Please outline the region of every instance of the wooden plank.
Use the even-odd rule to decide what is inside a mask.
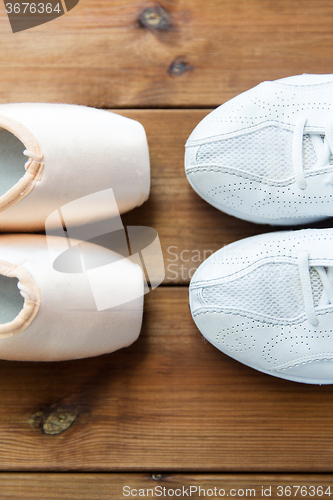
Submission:
[[[310,497],[313,492],[316,499],[323,492],[322,498],[329,498],[328,493],[333,491],[333,475],[290,475],[272,474],[268,475],[224,474],[130,474],[114,473],[110,474],[72,473],[0,473],[0,479],[1,497],[8,499],[37,499],[41,498],[49,500],[103,500],[127,498],[178,498],[183,499],[190,498],[194,499],[203,498],[222,498],[226,496],[231,496],[237,499],[244,498],[266,498],[270,492],[272,500],[287,499],[291,496],[298,498]]]
[[[331,25],[333,6],[331,0],[300,0],[294,3],[287,0],[226,0],[222,2],[218,0],[162,0],[158,3],[141,0],[81,0],[77,6],[64,16],[40,26],[13,35],[2,3],[0,20],[1,50],[0,57],[1,73],[0,102],[28,101],[76,103],[99,107],[182,107],[215,106],[262,81],[302,73],[333,73],[333,60],[332,56],[333,36]]]
[[[332,472],[333,423],[332,418],[332,386],[311,386],[289,382],[262,374],[229,358],[204,341],[193,322],[188,309],[186,287],[161,287],[146,296],[144,326],[139,340],[129,348],[105,356],[72,362],[50,363],[30,363],[0,362],[0,470],[5,471],[66,471],[138,471],[283,472]]]
[[[140,121],[145,127],[150,148],[152,184],[150,198],[143,206],[121,217],[125,225],[140,225],[152,227],[158,231],[163,251],[166,270],[165,283],[187,284],[197,267],[211,254],[227,244],[239,239],[272,230],[271,226],[253,224],[227,215],[214,208],[197,195],[188,182],[184,170],[184,145],[191,132],[197,124],[211,110],[136,110],[120,111],[123,115]]]

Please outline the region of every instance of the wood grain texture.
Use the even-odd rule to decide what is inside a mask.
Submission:
[[[237,499],[244,498],[265,498],[262,492],[271,492],[271,500],[288,499],[288,487],[292,492],[292,498],[297,490],[296,498],[305,498],[301,494],[301,489],[296,490],[297,486],[303,487],[302,492],[320,492],[322,487],[325,492],[330,485],[333,489],[333,475],[285,475],[277,474],[273,475],[221,474],[172,474],[114,473],[110,474],[100,473],[96,474],[88,473],[81,474],[69,473],[58,474],[54,473],[0,473],[0,479],[1,497],[8,499],[35,499],[41,498],[49,500],[103,500],[127,498],[178,498],[182,499],[191,498],[195,500],[201,498],[223,498],[223,494]],[[327,494],[321,498],[330,498]],[[313,495],[316,499],[320,495]]]
[[[332,418],[332,386],[319,387],[293,383],[259,373],[227,357],[202,339],[190,316],[186,287],[167,287],[158,288],[146,296],[144,324],[139,340],[128,348],[106,356],[72,362],[48,363],[30,363],[0,362],[0,467],[2,471],[17,470],[63,471],[67,470],[104,471],[145,471],[288,472],[332,472],[333,423]]]
[[[66,15],[48,23],[20,33],[12,34],[3,3],[0,4],[1,68],[0,102],[27,101],[76,103],[99,107],[194,107],[215,106],[262,81],[302,73],[333,73],[333,37],[332,26],[333,6],[331,0],[300,0],[296,2],[285,0],[211,0],[204,2],[200,0],[162,0],[156,3],[143,0],[80,0],[79,4]]]
[[[313,476],[314,472],[333,473],[332,456],[332,387],[309,386],[276,379],[250,369],[225,356],[202,339],[190,316],[187,286],[162,286],[146,296],[143,330],[138,341],[131,347],[109,355],[80,361],[56,363],[17,363],[0,361],[0,471],[111,471],[119,474],[0,474],[0,496],[11,498],[122,498],[121,487],[129,480],[134,487],[156,484],[170,487],[192,483],[208,487],[217,483],[233,487],[286,484],[327,484],[333,477]],[[158,230],[166,263],[166,285],[187,285],[194,270],[208,254],[235,240],[272,229],[237,220],[216,210],[196,195],[186,180],[183,164],[184,143],[195,125],[215,106],[262,81],[305,72],[333,73],[333,4],[328,0],[290,2],[286,0],[208,0],[162,0],[157,3],[143,0],[80,0],[78,6],[61,18],[22,33],[11,33],[4,6],[0,3],[1,69],[0,102],[38,101],[75,103],[108,108],[208,108],[199,110],[120,110],[122,114],[141,121],[147,130],[152,166],[152,190],[149,202],[122,217],[125,224],[150,226]],[[217,472],[295,472],[312,473],[304,476],[213,475]],[[210,475],[171,474],[188,470],[210,471]],[[152,479],[151,471],[162,472],[162,477]]]
[[[140,121],[146,129],[150,149],[151,165],[151,193],[148,201],[140,207],[121,217],[125,225],[140,225],[153,227],[159,234],[165,261],[166,275],[165,284],[187,284],[198,266],[211,254],[227,244],[245,237],[280,229],[277,227],[250,223],[225,214],[210,205],[195,193],[187,180],[184,169],[184,145],[191,132],[198,123],[210,110],[136,110],[120,111],[123,115]],[[330,220],[323,224],[331,224]]]

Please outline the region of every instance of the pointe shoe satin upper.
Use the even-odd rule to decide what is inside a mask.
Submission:
[[[89,357],[111,352],[129,345],[137,339],[141,327],[143,308],[143,277],[141,267],[107,249],[91,243],[74,241],[74,245],[70,249],[72,256],[68,262],[84,262],[86,266],[85,273],[76,266],[62,267],[54,257],[58,255],[63,261],[66,238],[50,237],[39,235],[1,235],[0,243],[0,359],[38,361],[53,361]]]
[[[61,104],[29,104],[0,104],[0,150],[1,154],[0,167],[1,180],[0,193],[0,228],[1,232],[12,231],[35,231],[44,230],[45,221],[51,213],[74,200],[109,188],[113,189],[119,212],[122,213],[142,204],[148,197],[150,186],[150,174],[148,146],[144,129],[140,123],[106,111],[81,106]],[[100,220],[110,216],[103,203],[99,203],[96,195],[94,206],[90,202],[84,214],[81,206],[70,214],[72,219],[65,221],[72,225],[79,225]],[[15,142],[14,134],[23,144]]]

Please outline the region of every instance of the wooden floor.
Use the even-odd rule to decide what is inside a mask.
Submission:
[[[333,73],[333,3],[328,0],[163,0],[159,3],[140,0],[80,0],[78,6],[61,18],[25,32],[12,34],[3,4],[0,10],[0,102],[66,102],[106,108],[140,121],[146,128],[150,148],[152,179],[151,197],[143,206],[123,216],[123,224],[150,226],[158,231],[165,260],[166,278],[162,286],[145,296],[144,324],[139,340],[129,348],[97,358],[63,363],[20,363],[0,361],[0,499],[119,499],[124,497],[124,485],[132,490],[159,486],[173,489],[181,487],[224,488],[228,497],[234,487],[237,499],[243,496],[239,489],[255,488],[257,498],[265,496],[260,489],[272,487],[270,497],[321,496],[319,489],[311,496],[310,486],[333,486],[333,386],[315,387],[275,379],[239,364],[205,342],[193,323],[188,306],[188,283],[198,265],[213,252],[231,241],[273,229],[237,220],[214,209],[197,196],[186,180],[183,163],[184,143],[196,124],[214,107],[262,81],[306,72]],[[294,489],[279,491],[277,486],[305,485],[306,496]],[[191,498],[200,498],[195,490]],[[127,497],[136,497],[133,490]]]

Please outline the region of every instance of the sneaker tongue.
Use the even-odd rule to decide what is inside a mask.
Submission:
[[[320,278],[319,274],[315,268],[314,267],[310,267],[310,275],[312,292],[313,296],[314,306],[316,307],[320,305],[321,307],[321,301],[325,299],[323,291],[323,285]],[[326,299],[327,301],[327,296]]]
[[[314,307],[327,307],[330,303],[319,276],[318,272],[314,268],[310,268],[310,272],[311,284],[314,301]],[[327,267],[326,269],[327,277],[333,286],[333,267]]]
[[[303,165],[304,171],[308,171],[313,170],[318,160],[321,156],[323,152],[324,142],[324,137],[318,134],[307,134],[303,136]],[[331,154],[330,160],[330,164],[333,165],[333,158]]]
[[[307,134],[303,136],[303,168],[305,172],[308,171],[313,170],[320,155],[321,151],[323,147],[323,142],[320,135],[311,135]]]

